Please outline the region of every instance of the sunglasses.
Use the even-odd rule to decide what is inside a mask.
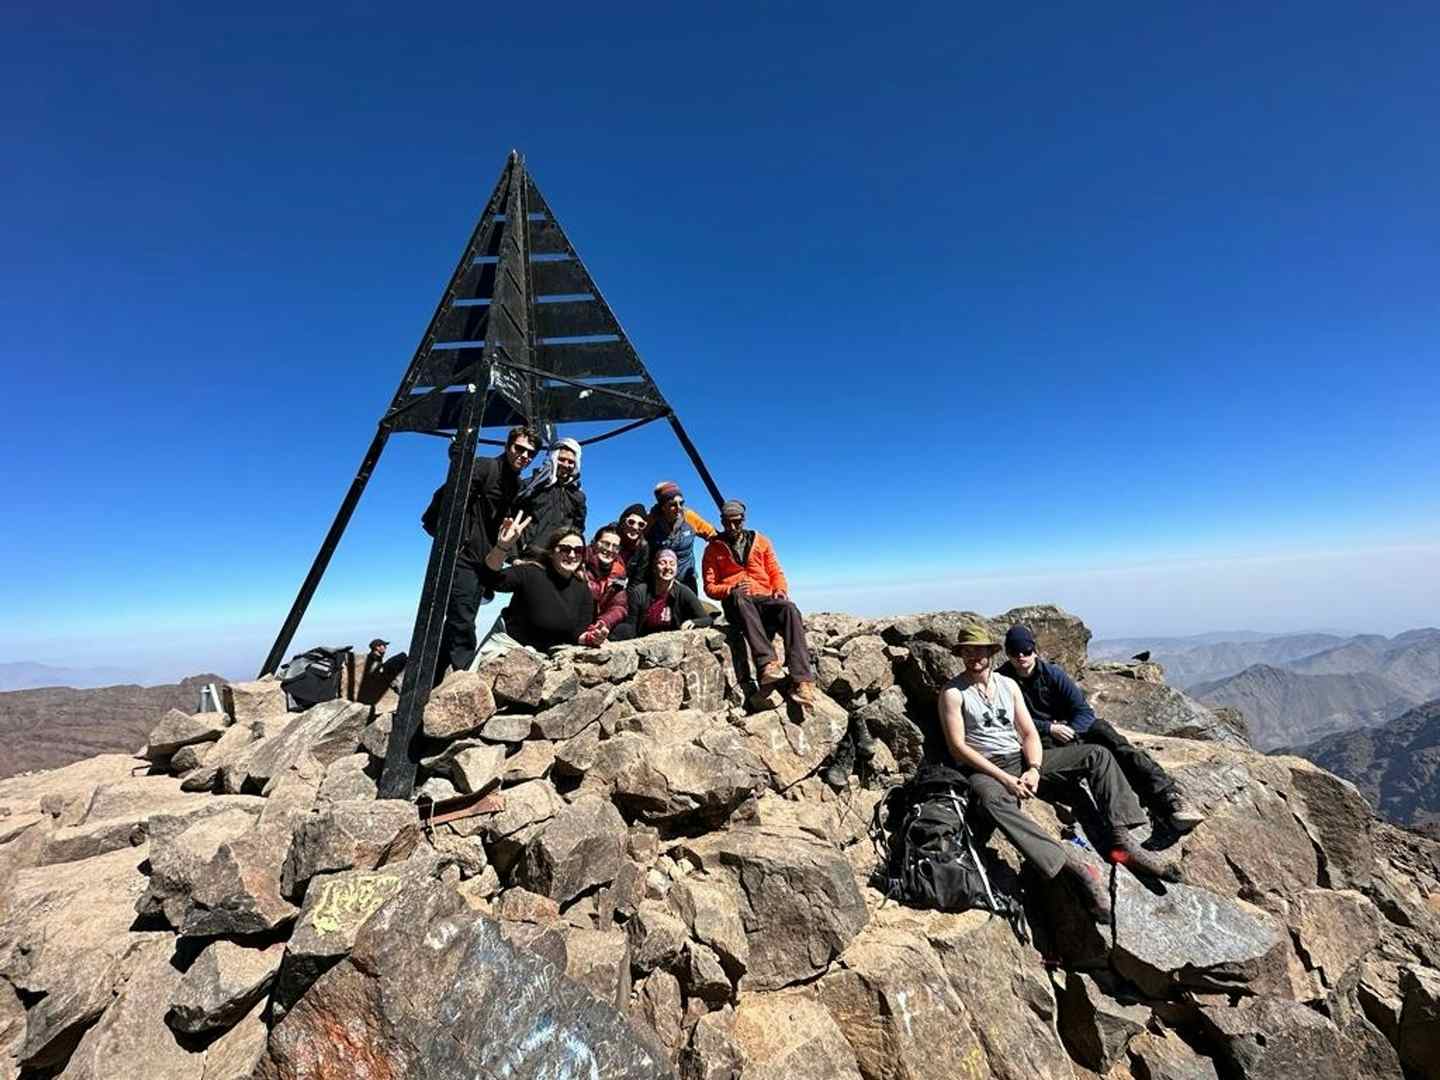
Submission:
[[[1013,658],[1023,658],[1035,655],[1035,649],[1025,649],[1027,650],[1011,651],[1007,651],[1007,655]]]
[[[560,544],[551,550],[559,554],[578,557],[584,550],[583,545]]]
[[[514,444],[511,449],[515,454],[533,458],[537,452],[536,448],[520,444]]]

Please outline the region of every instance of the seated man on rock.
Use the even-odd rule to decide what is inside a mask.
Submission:
[[[943,687],[938,700],[942,733],[953,762],[968,775],[971,795],[1027,861],[1048,879],[1064,870],[1073,875],[1097,920],[1108,921],[1110,910],[1108,891],[1097,866],[1085,859],[1077,845],[1056,841],[1025,813],[1022,804],[1035,797],[1054,799],[1056,786],[1085,780],[1110,832],[1111,859],[1141,873],[1173,879],[1175,868],[1141,846],[1130,830],[1147,819],[1110,753],[1102,747],[1077,742],[1045,751],[1019,688],[1013,680],[992,670],[992,657],[1001,647],[981,627],[969,627],[961,636],[957,649],[965,670]]]
[[[1186,802],[1172,777],[1146,752],[1136,747],[1108,722],[1095,716],[1082,690],[1059,665],[1041,660],[1031,628],[1018,624],[1008,630],[1004,645],[1008,660],[997,672],[1018,684],[1031,717],[1046,748],[1072,745],[1078,741],[1106,748],[1114,758],[1139,799],[1157,821],[1178,833],[1189,832],[1203,820],[1202,815]]]
[[[744,529],[746,510],[744,503],[730,499],[721,508],[722,532],[708,542],[702,565],[705,594],[721,602],[727,621],[742,632],[754,663],[759,667],[758,680],[762,685],[778,683],[784,676],[770,640],[777,629],[783,638],[786,661],[794,687],[793,699],[804,708],[815,705],[815,678],[801,612],[788,597],[788,584],[769,539],[756,531]]]

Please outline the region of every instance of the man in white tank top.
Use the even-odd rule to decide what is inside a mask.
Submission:
[[[992,659],[1002,646],[979,626],[963,630],[956,649],[966,669],[942,689],[938,702],[942,733],[954,763],[968,774],[971,793],[1024,858],[1048,879],[1065,870],[1072,874],[1097,919],[1110,920],[1109,896],[1099,868],[1074,845],[1059,843],[1022,810],[1025,801],[1050,794],[1051,784],[1085,780],[1111,834],[1108,846],[1113,861],[1122,862],[1136,872],[1174,879],[1176,867],[1142,847],[1130,830],[1148,819],[1112,755],[1103,747],[1078,742],[1045,750],[1017,683],[992,671]]]

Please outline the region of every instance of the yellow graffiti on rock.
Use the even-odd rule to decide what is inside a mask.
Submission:
[[[399,891],[401,880],[397,875],[376,874],[325,882],[322,896],[311,917],[315,930],[323,935],[357,927],[371,916],[384,903]]]

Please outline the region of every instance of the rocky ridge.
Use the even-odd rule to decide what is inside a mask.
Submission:
[[[482,1077],[889,1078],[1440,1077],[1440,844],[1375,820],[1354,787],[1306,761],[1251,751],[1240,720],[1167,687],[1156,664],[1085,664],[1088,629],[1056,608],[1022,608],[993,620],[957,611],[876,621],[824,614],[809,620],[822,697],[808,714],[778,696],[748,696],[724,632],[691,630],[538,658],[515,652],[441,684],[423,717],[421,804],[375,798],[390,714],[344,701],[289,715],[273,679],[229,687],[229,716],[169,712],[154,725],[143,756],[109,755],[0,783],[0,1078],[147,1076],[156,1079]],[[875,857],[864,832],[883,787],[921,759],[938,688],[959,669],[950,648],[967,622],[1005,626],[1018,617],[1032,623],[1044,651],[1080,674],[1100,712],[1130,731],[1177,776],[1209,818],[1177,846],[1182,882],[1152,887],[1116,870],[1114,925],[1097,928],[1064,884],[1024,880],[1033,945],[982,912],[950,914],[900,908],[867,884]],[[870,768],[837,793],[816,775],[855,718],[881,742]],[[1017,864],[996,839],[997,873]]]

